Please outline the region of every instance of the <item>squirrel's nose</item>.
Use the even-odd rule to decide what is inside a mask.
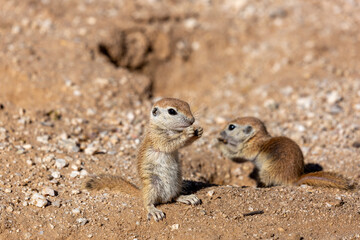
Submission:
[[[195,122],[195,118],[193,117],[190,119],[190,123],[193,124]]]
[[[225,138],[227,136],[226,131],[222,131],[220,134],[221,137]]]

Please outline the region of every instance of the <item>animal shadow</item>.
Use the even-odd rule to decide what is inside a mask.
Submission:
[[[182,192],[180,192],[184,195],[194,194],[195,193],[202,189],[214,186],[218,186],[215,184],[207,183],[194,181],[188,180],[184,180],[183,183]]]

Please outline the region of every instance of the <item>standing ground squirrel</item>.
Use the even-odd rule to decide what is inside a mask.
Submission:
[[[317,186],[332,187],[342,189],[350,189],[348,181],[344,178],[335,173],[323,172],[315,172],[304,174],[304,160],[302,152],[299,146],[292,140],[286,137],[271,137],[268,132],[263,122],[256,118],[252,117],[238,118],[230,122],[225,129],[220,134],[218,145],[223,154],[231,159],[241,159],[254,162],[256,167],[259,172],[259,181],[266,186],[277,185],[298,185],[305,184],[313,186]]]
[[[181,195],[182,185],[182,176],[178,150],[181,148],[189,145],[202,136],[203,130],[201,127],[193,127],[194,119],[188,103],[174,98],[165,98],[156,102],[152,108],[149,122],[144,139],[141,144],[137,157],[137,168],[142,184],[141,192],[145,207],[148,213],[148,220],[152,217],[157,221],[161,220],[166,216],[163,212],[155,207],[155,205],[169,202],[173,200],[187,204],[196,205],[202,202],[194,195]],[[115,189],[133,195],[140,195],[140,189],[119,177],[107,175],[100,175],[88,179],[85,183],[85,188],[97,190],[105,188]]]

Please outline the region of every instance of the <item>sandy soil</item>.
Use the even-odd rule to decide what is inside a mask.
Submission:
[[[152,0],[122,1],[66,0],[60,1],[0,0],[0,158],[0,239],[277,239],[360,239],[360,196],[358,188],[350,191],[303,186],[259,188],[250,176],[254,166],[250,163],[236,163],[224,158],[214,146],[216,138],[226,121],[239,116],[255,116],[264,120],[271,135],[286,135],[301,145],[307,163],[344,175],[357,185],[360,178],[360,13],[360,3],[351,0],[315,1],[254,1],[242,0],[160,1]],[[141,201],[124,194],[105,190],[91,193],[82,190],[81,185],[88,174],[106,173],[119,175],[134,183],[139,184],[136,172],[136,152],[142,137],[152,103],[157,99],[164,96],[180,98],[190,102],[198,123],[205,128],[204,136],[193,145],[181,151],[184,177],[202,201],[202,205],[193,207],[174,203],[159,206],[167,214],[163,222],[147,221]]]

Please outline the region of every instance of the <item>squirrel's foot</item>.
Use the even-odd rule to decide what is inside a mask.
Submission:
[[[179,202],[191,205],[198,205],[202,202],[201,201],[196,195],[192,194],[190,195],[180,195],[178,198],[174,199],[178,202]]]
[[[153,218],[156,222],[157,222],[165,218],[165,213],[158,209],[154,207],[150,207],[152,208],[148,209],[148,212],[147,219],[150,220],[152,216]]]

